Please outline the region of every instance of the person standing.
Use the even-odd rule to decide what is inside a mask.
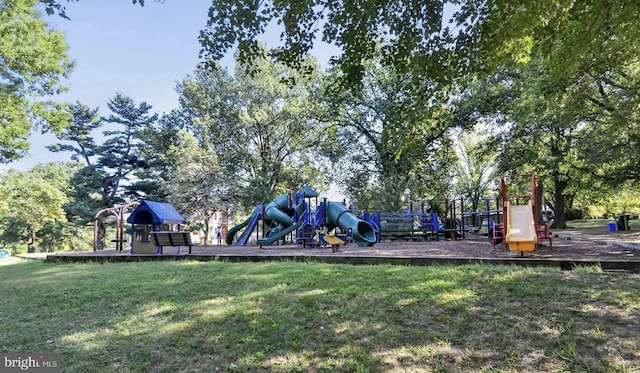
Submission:
[[[217,226],[216,231],[215,229],[218,245],[221,245],[222,243],[222,233],[221,226]]]

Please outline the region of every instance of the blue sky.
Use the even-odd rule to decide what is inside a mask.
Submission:
[[[110,114],[105,103],[118,92],[130,96],[138,103],[145,101],[153,107],[152,111],[162,114],[178,106],[178,96],[175,90],[176,84],[196,69],[200,47],[197,37],[206,24],[208,10],[211,0],[166,0],[162,3],[152,0],[146,0],[144,8],[133,4],[131,0],[80,0],[76,2],[65,2],[69,21],[57,16],[45,16],[45,20],[53,27],[62,31],[69,46],[69,56],[76,64],[67,84],[69,91],[55,99],[72,102],[78,100],[92,107],[99,107],[102,115]],[[58,142],[53,135],[34,133],[31,138],[30,156],[20,161],[0,166],[0,172],[11,168],[26,170],[40,163],[67,161],[70,155],[66,153],[51,153],[44,146]],[[330,55],[340,53],[337,47],[319,42],[313,53],[322,66],[326,66]],[[271,32],[260,38],[267,47],[279,45],[279,31],[271,26]],[[223,66],[233,69],[233,50],[221,62]]]
[[[199,43],[197,39],[199,32],[206,24],[209,0],[167,0],[162,4],[152,0],[147,0],[145,6],[133,5],[131,0],[81,0],[76,3],[65,3],[70,21],[57,16],[44,16],[47,22],[64,33],[69,47],[69,56],[76,64],[67,83],[70,91],[54,99],[72,101],[78,100],[93,107],[100,107],[102,115],[109,113],[105,103],[118,92],[130,96],[138,103],[144,101],[152,105],[154,111],[160,113],[169,111],[178,105],[175,89],[176,83],[194,70],[198,62]],[[31,155],[25,159],[2,167],[7,168],[27,169],[38,163],[68,160],[69,155],[50,152],[43,147],[56,141],[53,136],[34,133],[32,137]],[[232,59],[226,59],[223,63],[229,64]]]
[[[69,100],[79,100],[91,106],[106,107],[106,101],[118,92],[131,96],[136,102],[147,101],[158,112],[169,111],[177,105],[176,83],[194,70],[198,60],[199,45],[197,38],[199,31],[206,23],[209,0],[191,0],[187,1],[167,0],[163,4],[153,1],[147,1],[145,7],[135,6],[128,0],[105,1],[81,0],[76,3],[68,3],[67,12],[72,20],[65,20],[59,17],[49,17],[58,29],[63,31],[70,48],[69,52],[76,65],[69,81],[70,91],[63,96]]]
[[[69,55],[76,65],[68,82],[69,91],[55,99],[70,101],[80,100],[84,104],[100,108],[103,115],[109,113],[105,103],[118,92],[130,96],[138,103],[145,101],[153,106],[154,111],[160,113],[169,111],[178,105],[175,84],[193,71],[199,61],[198,56],[200,48],[197,37],[206,24],[210,0],[167,0],[163,3],[147,0],[144,7],[133,5],[131,0],[80,0],[76,3],[66,3],[67,13],[71,20],[65,20],[57,16],[45,16],[45,20],[54,27],[64,32],[69,48]],[[69,155],[51,153],[43,147],[56,141],[52,135],[32,134],[32,146],[29,157],[21,161],[1,166],[0,169],[16,168],[27,169],[38,163],[67,160]],[[221,62],[226,66],[232,66],[232,58],[226,58]],[[268,35],[274,40],[276,35]]]

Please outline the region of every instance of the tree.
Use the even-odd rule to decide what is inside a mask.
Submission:
[[[106,104],[112,113],[102,120],[106,122],[110,129],[104,131],[105,141],[97,148],[100,155],[96,164],[96,170],[102,177],[100,200],[100,208],[107,208],[125,202],[129,196],[140,198],[134,183],[128,184],[131,177],[141,170],[147,169],[148,165],[141,154],[145,145],[141,140],[141,132],[156,121],[158,115],[149,113],[152,107],[144,101],[138,105],[129,97],[118,93]],[[104,238],[106,234],[106,227],[104,221],[98,223],[97,241],[98,251],[104,247]]]
[[[76,226],[83,226],[92,222],[96,213],[103,208],[101,194],[103,177],[96,164],[98,153],[98,146],[95,141],[93,132],[99,129],[104,123],[98,114],[98,108],[91,108],[78,101],[69,107],[73,118],[69,125],[57,133],[56,137],[63,142],[47,146],[51,152],[70,152],[72,160],[81,162],[71,177],[70,186],[68,193],[69,201],[63,206],[68,220]]]
[[[546,26],[538,24],[532,31],[538,36],[532,39],[531,56],[545,56],[549,76],[552,80],[562,82],[572,89],[574,98],[571,106],[566,105],[564,110],[579,111],[585,128],[584,138],[579,145],[584,171],[614,186],[629,180],[639,180],[640,172],[638,155],[640,127],[638,123],[640,104],[640,75],[638,58],[640,47],[637,42],[640,38],[640,26],[637,21],[640,11],[640,5],[634,1],[587,1],[566,8],[563,12],[553,14]]]
[[[589,75],[577,70],[569,71],[563,76],[551,74],[550,59],[546,56],[535,55],[528,63],[502,69],[500,73],[475,81],[468,92],[476,92],[463,96],[458,105],[458,118],[465,117],[475,122],[481,121],[502,128],[497,148],[499,173],[523,173],[536,172],[541,180],[548,186],[545,200],[550,203],[555,215],[554,228],[565,228],[567,218],[581,217],[584,213],[574,210],[574,202],[584,196],[593,201],[597,199],[592,195],[600,193],[616,179],[611,176],[615,161],[602,154],[611,150],[611,144],[622,138],[634,138],[618,128],[616,136],[605,129],[611,128],[611,116],[600,111],[593,101],[600,101],[604,95],[609,98],[615,97],[600,90],[598,82],[608,76]],[[633,96],[628,95],[623,99],[607,101],[607,105],[622,105]],[[573,77],[569,72],[580,75]],[[628,165],[625,158],[621,163]]]
[[[258,59],[249,71],[246,66],[239,65],[233,78],[223,68],[210,71],[200,69],[178,85],[181,106],[193,123],[193,132],[201,147],[205,144],[217,155],[220,166],[227,171],[234,183],[228,192],[230,199],[237,199],[243,207],[250,207],[258,203],[272,199],[275,193],[300,188],[302,184],[318,180],[321,174],[314,165],[314,158],[310,156],[322,134],[313,114],[316,110],[310,94],[318,83],[318,75],[303,75],[280,64],[264,59]],[[309,60],[309,69],[315,70],[315,65]]]
[[[140,195],[144,195],[146,199],[159,200],[166,200],[167,194],[163,187],[164,181],[168,179],[176,164],[181,161],[180,154],[170,150],[181,141],[181,133],[183,129],[193,128],[190,118],[179,110],[175,109],[169,113],[162,115],[158,121],[151,123],[142,129],[136,136],[146,145],[140,148],[140,158],[144,160],[145,167],[136,169],[136,180],[132,187]]]
[[[107,104],[112,113],[106,118],[98,118],[98,108],[93,109],[78,102],[72,105],[73,120],[68,128],[58,133],[58,139],[65,142],[49,146],[49,150],[71,152],[72,159],[84,161],[85,166],[73,174],[72,201],[65,206],[71,220],[77,224],[85,224],[93,221],[94,216],[99,210],[113,206],[130,198],[136,198],[145,193],[137,188],[138,183],[130,183],[131,177],[135,175],[141,184],[145,179],[140,179],[139,175],[148,175],[149,159],[145,157],[147,150],[144,140],[155,123],[158,115],[149,113],[152,107],[144,102],[138,105],[130,98],[118,93]],[[105,124],[110,128],[102,132],[106,138],[102,144],[96,144],[92,132]],[[103,248],[106,227],[102,221],[98,223],[98,249]]]
[[[233,47],[237,46],[240,60],[243,64],[261,53],[257,40],[274,23],[281,27],[280,39],[284,44],[272,51],[272,55],[291,66],[298,67],[318,38],[341,49],[342,55],[332,57],[332,61],[339,66],[347,85],[358,84],[365,75],[366,62],[377,54],[378,43],[382,40],[388,40],[382,51],[382,62],[386,67],[439,81],[449,81],[457,74],[451,74],[449,70],[464,67],[467,57],[461,58],[459,63],[451,57],[461,49],[460,45],[469,45],[472,40],[468,31],[470,25],[478,22],[478,9],[481,2],[474,0],[463,2],[454,16],[455,24],[450,28],[446,26],[445,8],[458,5],[462,2],[437,0],[410,2],[401,0],[381,1],[364,1],[295,0],[254,2],[247,0],[238,0],[231,2],[224,0],[214,0],[210,8],[207,25],[200,35],[202,50],[201,55],[207,60],[217,60]]]
[[[51,152],[71,152],[71,159],[75,161],[81,161],[87,166],[92,166],[94,161],[93,157],[96,156],[97,146],[93,137],[93,132],[98,129],[104,124],[98,113],[99,108],[92,108],[78,101],[70,105],[69,110],[72,115],[72,119],[68,126],[59,131],[55,136],[60,140],[65,142],[46,146]]]
[[[485,144],[491,139],[490,134],[482,131],[478,125],[468,132],[459,132],[455,137],[455,152],[457,157],[457,161],[455,165],[456,187],[458,194],[472,199],[474,211],[477,207],[476,203],[481,198],[488,197],[492,192],[490,187],[495,186],[494,177],[496,156]]]
[[[114,203],[124,201],[127,195],[139,195],[135,185],[123,185],[135,172],[148,168],[147,160],[141,155],[145,145],[141,138],[141,133],[148,127],[153,125],[157,119],[157,114],[150,114],[152,107],[144,101],[138,105],[129,97],[118,93],[106,104],[112,113],[107,118],[101,118],[113,129],[105,130],[103,133],[107,138],[99,148],[100,156],[98,162],[99,169],[104,176],[102,186],[102,207],[112,207]]]
[[[180,132],[177,141],[169,147],[167,156],[174,160],[171,164],[171,169],[162,185],[170,203],[183,213],[193,216],[203,228],[205,242],[208,242],[208,235],[210,231],[210,223],[215,214],[221,211],[225,211],[227,207],[233,205],[233,201],[228,200],[230,194],[228,190],[234,183],[226,174],[226,170],[220,167],[217,155],[205,144],[201,147],[194,136],[186,130]]]
[[[47,251],[52,251],[63,243],[67,222],[63,207],[68,200],[67,193],[73,168],[54,163],[50,163],[45,165],[41,164],[27,171],[10,170],[0,177],[0,193],[4,196],[0,213],[3,228],[0,238],[4,243],[10,245],[16,242],[26,244],[28,253],[34,253],[38,247]]]
[[[583,166],[584,159],[590,155],[579,153],[578,149],[583,140],[584,132],[589,125],[583,90],[579,78],[568,76],[554,76],[549,73],[548,58],[536,55],[529,63],[508,69],[504,68],[500,73],[475,81],[467,93],[459,99],[457,118],[494,125],[502,129],[495,138],[496,164],[499,174],[536,173],[539,179],[549,186],[545,200],[549,202],[555,216],[553,227],[562,229],[566,227],[566,217],[571,215],[571,204],[585,182],[588,172]]]
[[[83,166],[78,168],[71,178],[71,186],[69,192],[70,201],[64,206],[69,221],[79,225],[84,225],[93,221],[95,213],[103,208],[101,194],[101,189],[103,177],[99,171],[96,163],[99,150],[94,138],[94,131],[102,127],[104,123],[98,114],[98,108],[91,108],[78,101],[70,106],[70,111],[73,117],[68,126],[57,133],[56,137],[62,142],[47,146],[51,152],[70,152],[72,160],[82,162]]]
[[[586,120],[590,125],[586,128],[583,140],[579,145],[580,152],[585,155],[583,167],[591,173],[594,178],[614,188],[629,181],[640,184],[640,105],[640,62],[631,60],[627,65],[618,66],[605,74],[591,79],[583,89],[581,97],[586,104],[587,115]]]
[[[72,66],[67,54],[67,46],[62,33],[52,29],[43,21],[41,13],[36,9],[37,0],[12,0],[3,2],[0,6],[0,163],[7,163],[22,158],[29,149],[29,136],[32,130],[39,128],[44,131],[58,130],[66,124],[69,118],[64,104],[56,103],[45,98],[65,90],[60,80],[68,75]]]
[[[451,148],[446,132],[449,125],[447,108],[443,100],[445,88],[425,82],[423,87],[416,89],[410,76],[390,69],[380,64],[378,58],[368,62],[361,89],[343,89],[335,81],[341,79],[341,73],[336,70],[327,84],[327,117],[333,126],[324,129],[339,146],[327,148],[329,155],[340,167],[340,173],[345,175],[341,181],[347,192],[355,201],[358,206],[366,209],[395,211],[402,208],[405,190],[410,190],[412,198],[419,199],[444,195],[450,162]]]
[[[521,56],[517,59],[521,64],[532,65],[529,71],[538,70],[546,80],[530,79],[527,90],[537,94],[542,103],[530,114],[542,117],[550,123],[546,131],[557,139],[555,146],[549,147],[546,162],[555,164],[552,175],[555,191],[552,198],[556,209],[556,224],[563,228],[564,212],[571,213],[571,204],[577,194],[584,192],[575,188],[581,185],[592,187],[603,182],[613,185],[622,183],[626,180],[636,180],[640,170],[637,156],[639,127],[637,119],[640,100],[638,80],[638,61],[640,29],[637,19],[640,14],[640,6],[634,1],[587,1],[579,3],[568,2],[557,7],[549,2],[525,4],[517,11],[494,18],[487,23],[487,31],[504,38],[505,43],[495,43],[497,48],[503,48],[512,56]],[[528,28],[513,27],[528,23]],[[546,14],[540,18],[531,17],[536,14]]]

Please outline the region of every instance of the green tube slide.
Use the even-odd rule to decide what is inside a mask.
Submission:
[[[346,231],[351,230],[353,238],[359,246],[372,246],[376,241],[375,231],[370,224],[360,219],[354,214],[343,204],[339,202],[327,202],[326,210],[327,212],[327,222],[332,225],[338,226],[341,230]]]
[[[264,238],[259,239],[255,242],[260,245],[270,245],[294,231],[300,227],[300,223],[296,223],[287,228],[283,228],[282,230],[278,229],[278,231],[272,233],[273,230],[269,232],[269,236]],[[279,226],[275,228],[280,228],[283,226]]]
[[[289,194],[284,194],[272,201],[266,204],[264,208],[264,217],[275,221],[281,225],[286,228],[293,225],[293,221],[283,210],[289,207]]]
[[[268,234],[270,239],[277,240],[277,238],[285,235],[284,231],[290,232],[296,228],[290,229],[294,224],[292,219],[287,215],[286,211],[289,206],[289,194],[285,194],[264,205],[264,216],[263,213],[263,204],[257,205],[249,218],[238,225],[230,229],[225,237],[227,244],[237,246],[243,246],[247,244],[249,237],[256,228],[259,220],[264,219],[275,221],[278,225],[270,230]],[[235,235],[243,229],[245,229],[238,239],[234,242]]]

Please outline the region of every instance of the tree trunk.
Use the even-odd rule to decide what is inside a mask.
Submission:
[[[29,232],[27,241],[28,253],[35,253],[36,251],[35,239],[35,235],[33,232]]]
[[[543,192],[544,192],[543,188],[543,184],[541,180],[537,179],[536,191],[536,195],[534,196],[536,203],[535,210],[537,218],[537,223],[540,224],[545,222],[545,218],[542,213],[543,213]]]
[[[57,243],[55,239],[51,239],[47,246],[48,248],[48,252],[52,252],[51,253],[55,252],[55,249],[57,245]]]
[[[559,178],[554,178],[554,186],[555,184],[554,192],[555,206],[554,217],[554,221],[550,228],[557,229],[567,229],[566,219],[565,214],[565,201],[564,192],[567,186],[567,181],[560,181]]]
[[[210,226],[209,225],[209,221],[210,217],[206,215],[204,222],[204,245],[206,246],[208,242],[209,236],[209,230]]]
[[[106,226],[104,222],[98,221],[97,227],[98,227],[97,231],[97,235],[96,250],[105,250],[105,246]]]

